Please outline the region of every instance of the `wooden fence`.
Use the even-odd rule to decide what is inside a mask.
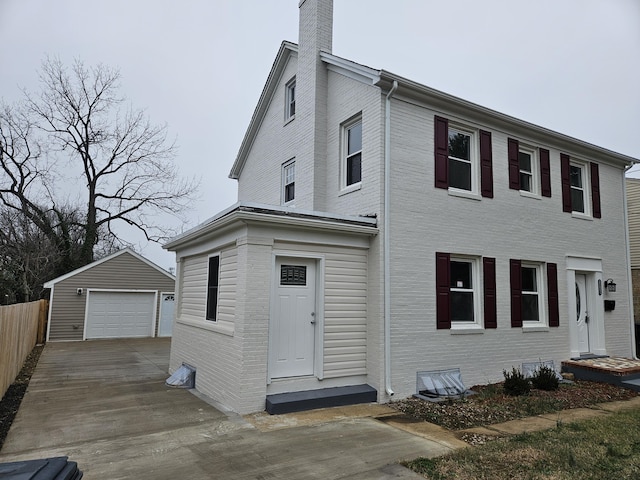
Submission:
[[[45,339],[48,308],[48,302],[44,300],[34,302],[4,306],[0,306],[0,399],[13,382],[20,371],[28,355],[37,343],[43,343]]]

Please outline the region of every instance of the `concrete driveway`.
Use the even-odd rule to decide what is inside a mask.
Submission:
[[[395,428],[372,417],[386,407],[372,405],[359,408],[270,417],[263,415],[241,417],[215,408],[210,401],[185,390],[166,387],[170,339],[136,339],[54,343],[46,345],[15,421],[0,454],[0,462],[5,462],[65,455],[79,464],[87,479],[220,479],[413,479],[422,478],[397,464],[400,459],[441,455],[456,447],[444,441],[427,439]]]

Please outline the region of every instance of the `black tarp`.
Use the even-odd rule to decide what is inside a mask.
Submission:
[[[80,480],[84,474],[78,469],[77,463],[68,461],[68,457],[56,457],[52,458],[6,463],[0,463],[0,480]]]

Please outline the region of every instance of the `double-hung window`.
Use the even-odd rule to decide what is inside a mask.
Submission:
[[[465,196],[471,193],[473,198],[480,193],[482,197],[493,198],[492,135],[489,131],[475,129],[467,126],[451,124],[448,119],[436,116],[434,120],[435,130],[434,146],[435,150],[435,184],[436,188],[448,189],[451,194]]]
[[[543,264],[544,263],[527,262],[517,259],[511,259],[510,264],[511,314],[511,327],[527,327],[544,326],[555,327],[559,326],[559,311],[557,273],[557,264],[551,263]]]
[[[283,204],[288,204],[294,201],[295,197],[295,161],[291,160],[284,164],[282,168],[282,200]]]
[[[217,255],[209,257],[208,264],[207,290],[206,307],[206,319],[212,321],[217,321],[218,316],[217,315],[219,283],[220,257]]]
[[[526,194],[531,194],[535,196],[551,197],[550,153],[548,149],[530,147],[522,144],[516,139],[508,138],[509,187]]]
[[[496,328],[495,259],[487,257],[483,258],[436,252],[436,299],[437,329],[463,329]]]
[[[594,218],[601,218],[600,190],[599,179],[599,165],[593,162],[589,163],[571,159],[568,154],[561,154],[562,197],[563,207],[563,211],[577,214],[579,216],[591,216]]]
[[[357,186],[361,183],[362,177],[362,137],[363,133],[362,120],[360,116],[355,119],[345,124],[342,129],[342,140],[343,144],[342,148],[341,185],[341,189]]]
[[[296,107],[296,81],[295,77],[286,84],[285,89],[285,121],[293,119],[295,115]]]

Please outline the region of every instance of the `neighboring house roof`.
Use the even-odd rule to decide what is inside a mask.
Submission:
[[[374,235],[378,233],[376,217],[372,215],[362,216],[355,216],[339,215],[330,213],[305,211],[289,207],[281,207],[249,202],[239,202],[193,228],[174,238],[162,247],[168,250],[174,250],[194,239],[198,239],[202,236],[220,229],[232,223],[239,221],[247,221],[276,223],[294,227],[321,228],[325,230],[338,230],[343,232],[367,235]]]
[[[548,145],[553,145],[574,154],[587,156],[602,155],[606,157],[597,159],[604,163],[612,163],[618,166],[626,166],[639,162],[633,158],[513,117],[462,99],[384,70],[377,70],[337,56],[321,50],[320,57],[330,71],[334,71],[368,84],[377,86],[384,92],[388,92],[396,81],[398,85],[394,97],[402,96],[421,100],[436,108],[484,123],[488,120],[496,126],[514,134],[519,134]],[[298,45],[288,42],[283,42],[277,55],[229,175],[233,179],[239,178],[256,135],[261,125],[282,74],[292,54],[297,54]]]
[[[103,258],[86,265],[59,277],[49,281],[44,284],[44,288],[52,288],[55,284],[65,280],[90,269],[94,267],[126,253],[130,254],[137,259],[143,262],[174,281],[176,277],[160,267],[144,257],[129,248],[125,248]]]

